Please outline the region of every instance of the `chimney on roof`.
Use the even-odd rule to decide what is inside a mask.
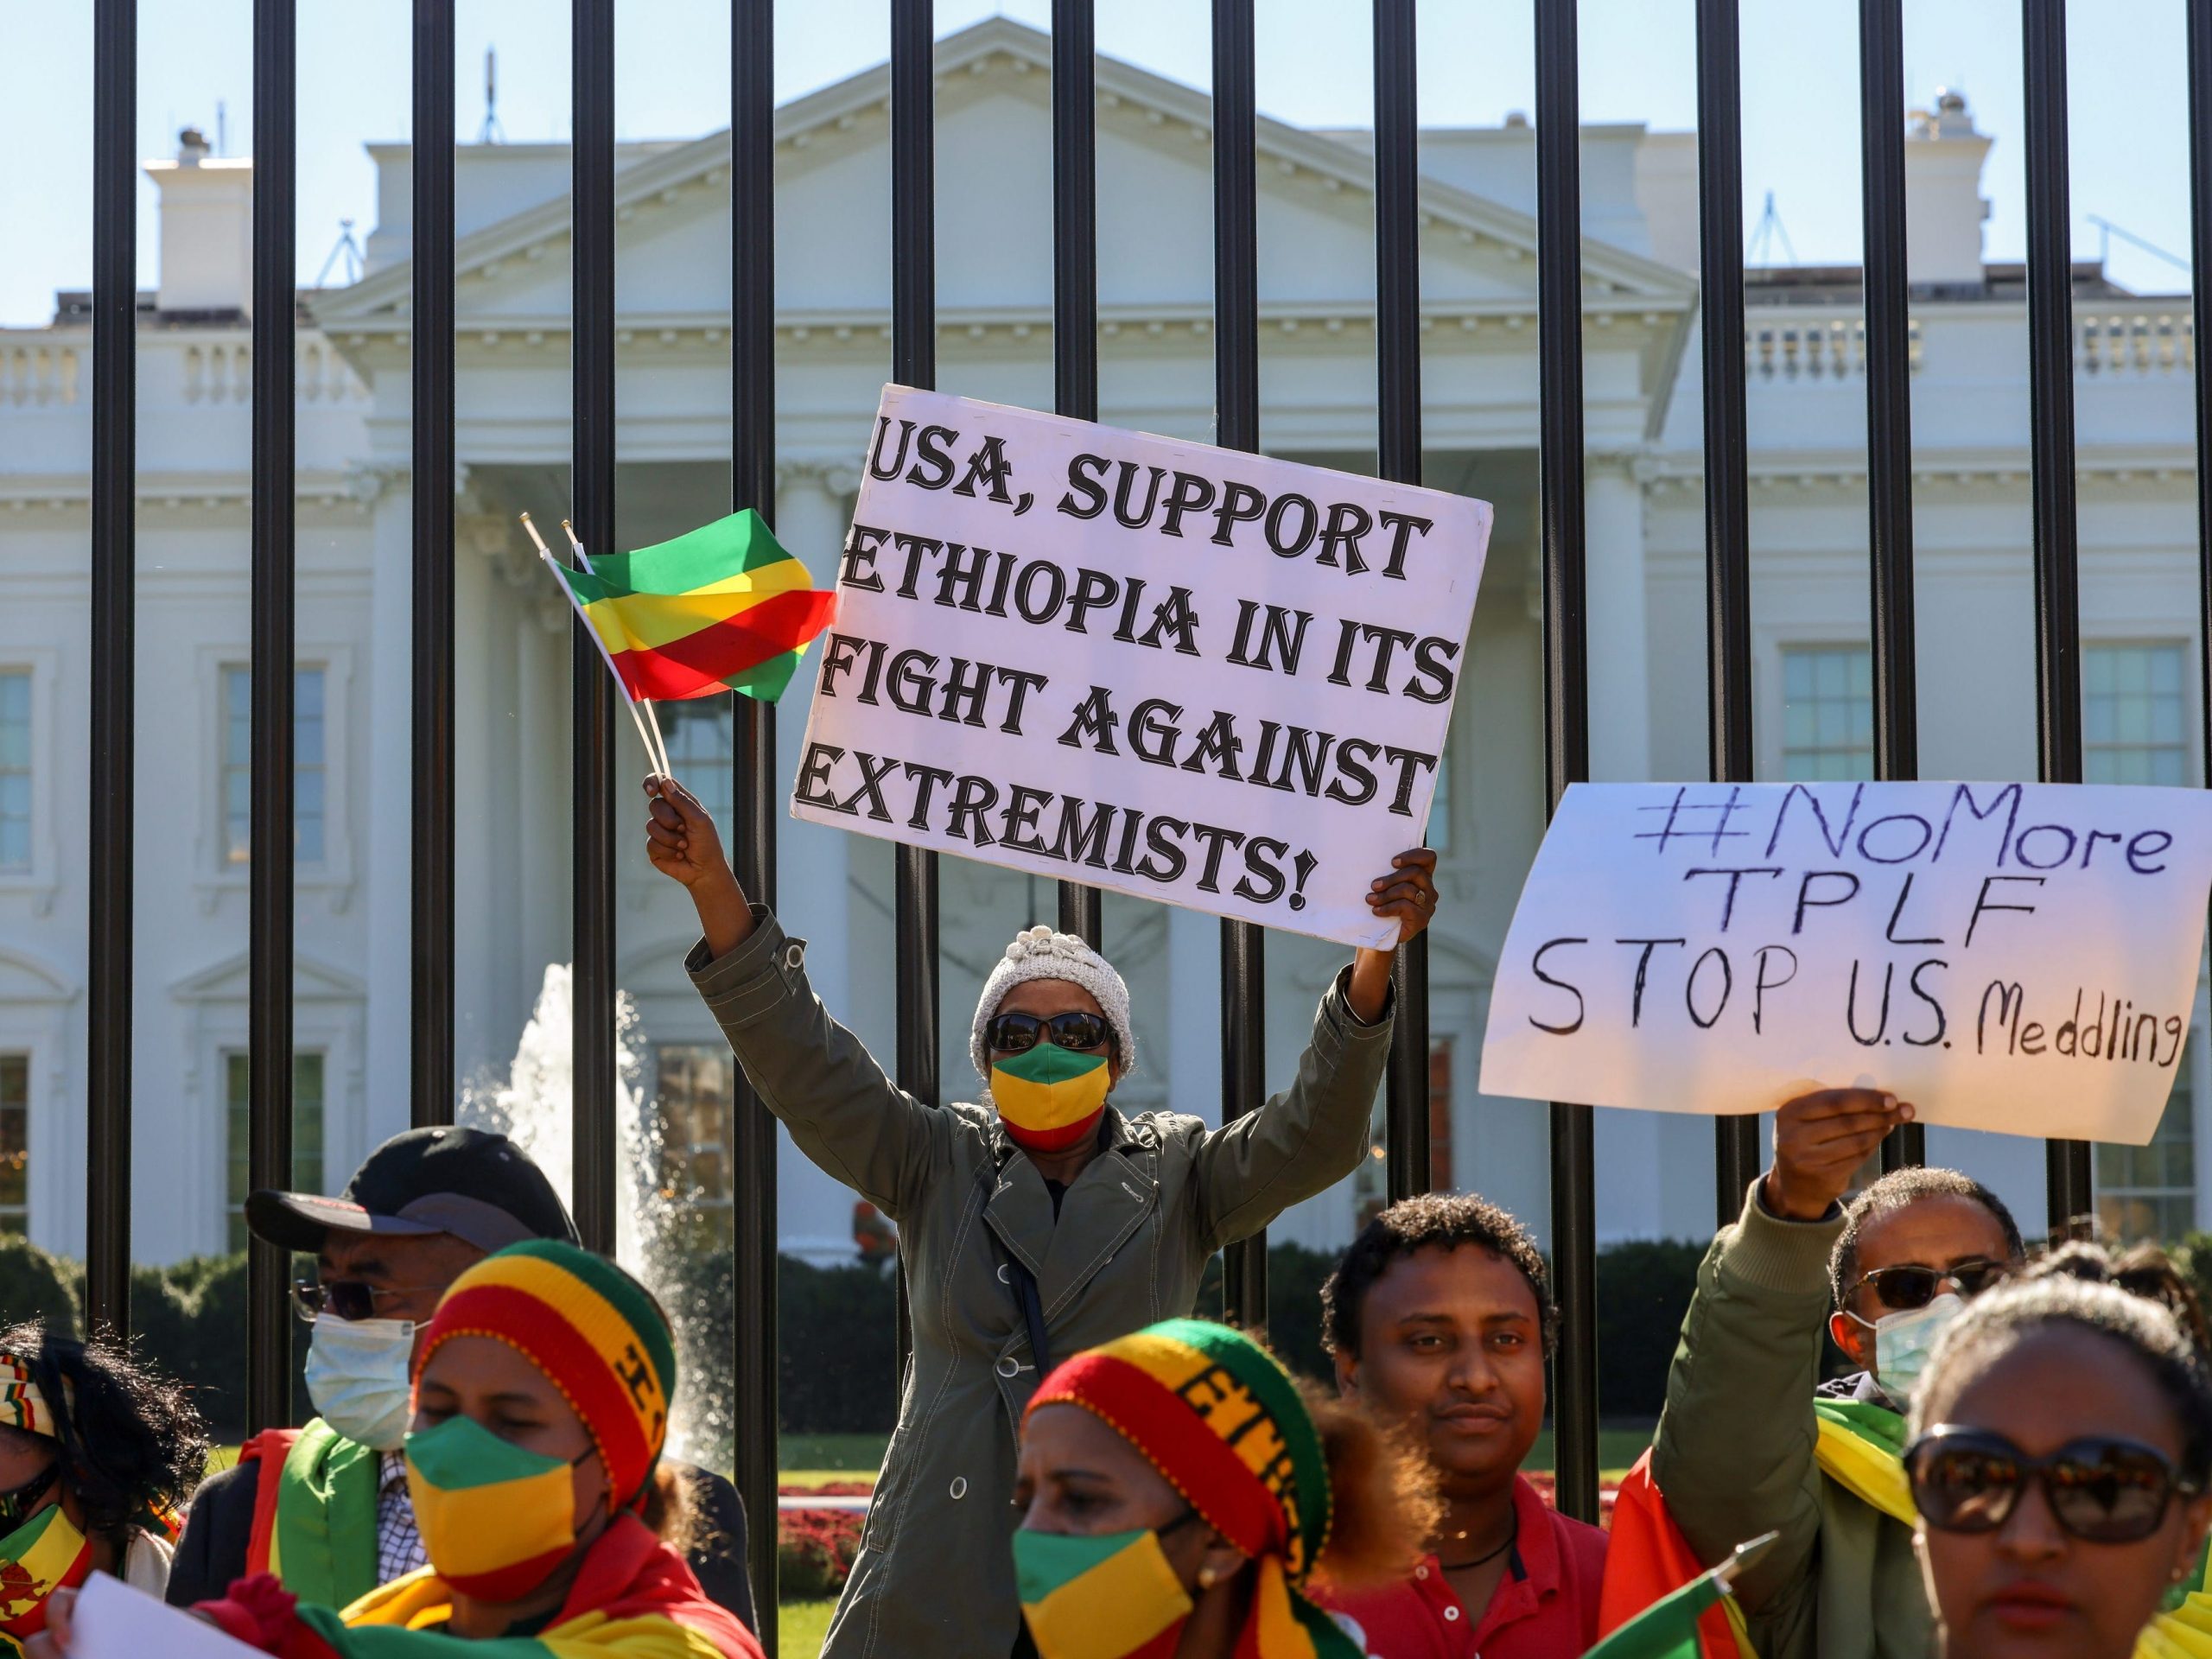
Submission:
[[[1983,281],[1982,227],[1989,208],[1980,190],[1980,172],[1992,141],[1976,130],[1965,96],[1955,88],[1939,89],[1933,109],[1911,111],[1905,154],[1909,279],[1913,284],[1978,285]]]
[[[245,314],[250,307],[251,289],[251,162],[213,157],[204,133],[194,126],[181,130],[175,160],[146,162],[146,170],[160,190],[159,273],[158,308],[163,313]]]

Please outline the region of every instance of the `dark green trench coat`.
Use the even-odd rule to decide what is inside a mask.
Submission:
[[[750,1081],[808,1158],[899,1223],[914,1338],[896,1427],[854,1569],[830,1630],[824,1659],[1007,1659],[1020,1626],[1011,1555],[1019,1421],[1038,1379],[1005,1258],[1016,1258],[1036,1276],[1051,1355],[1056,1360],[1192,1309],[1207,1258],[1351,1173],[1367,1152],[1370,1109],[1389,1051],[1390,1017],[1363,1026],[1349,1011],[1342,974],[1324,996],[1293,1084],[1224,1130],[1210,1130],[1198,1117],[1158,1111],[1128,1118],[1109,1107],[1106,1147],[1068,1188],[1058,1221],[1042,1179],[984,1105],[928,1108],[893,1084],[856,1037],[834,1020],[809,988],[804,947],[757,906],[754,931],[740,948],[711,963],[700,944],[686,963]]]

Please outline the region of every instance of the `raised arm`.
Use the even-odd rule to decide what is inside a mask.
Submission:
[[[897,1221],[910,1212],[948,1141],[949,1121],[893,1084],[855,1035],[832,1019],[806,980],[803,943],[788,939],[766,907],[750,904],[729,866],[711,818],[690,792],[671,779],[653,776],[644,784],[651,805],[646,846],[653,867],[687,888],[698,914],[702,935],[685,964],[753,1088],[809,1159]]]
[[[1748,1611],[1791,1630],[1811,1615],[1812,1563],[1821,1511],[1813,1403],[1831,1296],[1827,1261],[1843,1224],[1839,1199],[1886,1131],[1911,1113],[1885,1095],[1866,1090],[1827,1090],[1791,1100],[1777,1113],[1774,1166],[1750,1191],[1740,1220],[1721,1230],[1704,1261],[1672,1366],[1652,1455],[1652,1475],[1675,1521],[1702,1560],[1716,1565],[1737,1545],[1772,1529],[1782,1536],[1738,1581],[1738,1594]],[[1786,1634],[1775,1650],[1796,1650]]]
[[[1394,952],[1362,948],[1324,995],[1294,1081],[1257,1109],[1205,1137],[1197,1154],[1198,1174],[1210,1249],[1250,1236],[1289,1206],[1313,1196],[1351,1173],[1366,1153],[1372,1103],[1388,1059],[1392,1025],[1390,972]],[[1413,848],[1394,858],[1391,870],[1371,883],[1367,900],[1374,915],[1399,921],[1401,944],[1424,931],[1437,908],[1433,850]]]

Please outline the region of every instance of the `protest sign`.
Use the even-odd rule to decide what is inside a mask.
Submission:
[[[838,576],[839,615],[828,636],[792,798],[798,818],[1354,944],[1392,944],[1398,925],[1366,909],[1368,883],[1423,836],[1491,522],[1489,505],[1467,498],[893,385],[885,391]]]
[[[1485,1093],[1681,1112],[1728,1115],[1768,1110],[1811,1087],[1874,1086],[1915,1104],[1922,1122],[2144,1145],[2155,1131],[2191,1022],[2212,868],[2212,795],[2173,788],[1916,783],[1576,785],[1563,799],[1521,895],[1493,987],[1480,1081]]]
[[[72,1659],[144,1659],[157,1654],[163,1659],[230,1659],[262,1651],[235,1640],[212,1624],[101,1572],[90,1576],[78,1598],[72,1618]]]

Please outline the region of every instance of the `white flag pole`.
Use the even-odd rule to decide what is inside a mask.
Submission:
[[[643,702],[646,720],[650,725],[658,748],[662,774],[672,779],[674,775],[666,748],[664,738],[658,725],[653,700],[645,699]]]
[[[638,712],[635,700],[631,697],[602,641],[568,582],[561,577],[561,567],[540,533],[536,529],[527,511],[518,516],[545,563],[554,571],[561,587],[594,643],[631,715],[650,766],[665,772]],[[578,563],[588,574],[591,568],[582,544],[576,540],[568,520],[563,520]]]

